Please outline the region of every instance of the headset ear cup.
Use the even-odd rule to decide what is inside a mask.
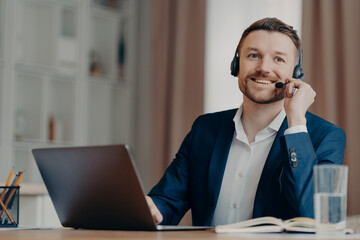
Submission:
[[[293,78],[298,79],[299,79],[300,75],[301,77],[302,70],[300,65],[296,65],[293,72]]]
[[[300,51],[299,62],[295,67],[293,73],[293,78],[302,80],[303,79],[305,78],[305,75],[302,68],[303,55],[303,51],[301,47]]]
[[[293,78],[302,80],[303,78],[304,80],[305,74],[303,72],[303,70],[301,66],[302,65],[296,65],[293,72]]]
[[[231,74],[232,76],[237,77],[239,70],[239,58],[238,56],[234,56],[231,66]]]
[[[304,74],[301,68],[301,73],[298,79],[303,80],[305,77],[305,72]]]

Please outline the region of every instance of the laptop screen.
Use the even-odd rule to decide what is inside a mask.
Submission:
[[[36,149],[32,151],[41,175],[46,186],[61,223],[65,227],[96,229],[128,229],[155,230],[156,226],[146,202],[141,184],[133,162],[128,145],[108,145],[106,146],[74,147],[58,148]]]

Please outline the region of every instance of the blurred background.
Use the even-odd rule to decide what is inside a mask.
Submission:
[[[32,148],[47,147],[76,146],[126,143],[130,145],[146,192],[158,181],[173,158],[195,118],[200,114],[239,107],[243,98],[237,86],[237,80],[230,75],[230,63],[242,33],[252,22],[265,17],[276,17],[293,26],[298,32],[303,42],[305,81],[311,84],[317,93],[316,100],[311,108],[312,112],[342,127],[347,132],[347,145],[345,163],[349,166],[348,215],[360,214],[360,190],[356,183],[360,181],[359,173],[360,163],[357,159],[360,155],[360,128],[357,123],[360,116],[360,100],[356,90],[360,83],[357,78],[360,74],[358,57],[360,53],[360,18],[357,13],[360,8],[360,0],[123,0],[0,0],[0,182],[4,182],[11,168],[15,166],[16,170],[26,170],[22,184],[20,209],[20,225],[53,226],[59,223],[31,154]]]

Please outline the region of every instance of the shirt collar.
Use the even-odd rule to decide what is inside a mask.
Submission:
[[[236,138],[244,142],[248,142],[247,137],[244,131],[242,123],[241,118],[243,111],[243,104],[241,104],[235,115],[233,119],[235,126],[235,128]],[[266,129],[271,129],[276,132],[278,132],[285,118],[286,114],[284,108],[280,111],[280,112],[269,125],[259,132],[258,134],[262,132]]]

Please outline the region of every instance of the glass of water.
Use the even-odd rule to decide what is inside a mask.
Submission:
[[[316,228],[318,232],[331,232],[344,230],[346,227],[346,217],[347,195],[348,166],[327,164],[329,165],[318,165],[314,166],[314,195]]]

